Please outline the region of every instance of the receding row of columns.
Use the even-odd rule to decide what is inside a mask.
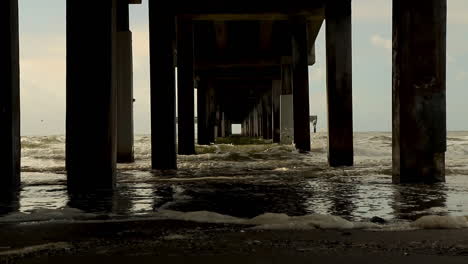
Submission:
[[[69,185],[72,189],[111,188],[115,185],[117,154],[122,146],[122,160],[133,160],[133,144],[124,140],[133,137],[133,129],[128,125],[132,118],[126,109],[131,111],[133,101],[131,89],[131,34],[125,21],[118,20],[126,10],[119,10],[118,0],[104,0],[92,5],[79,1],[67,1],[67,66],[66,163]],[[446,141],[446,106],[445,99],[446,65],[446,0],[427,0],[424,5],[402,0],[393,0],[393,168],[394,182],[435,182],[444,180]],[[169,12],[159,1],[149,1],[152,153],[152,169],[177,169],[176,140],[175,51],[177,50],[179,109],[179,154],[195,154],[194,125],[193,26],[191,21],[180,19],[176,22],[177,14]],[[273,81],[271,93],[261,99],[262,107],[255,107],[244,123],[244,132],[249,135],[267,137],[280,142],[289,140],[285,128],[292,129],[293,139],[298,149],[305,152],[310,150],[309,92],[307,50],[308,45],[306,20],[294,17],[291,21],[292,45],[292,60],[289,67],[283,67],[281,80]],[[351,1],[331,1],[326,10],[327,33],[327,89],[329,120],[329,159],[332,166],[353,165],[351,66]],[[20,183],[19,74],[18,0],[7,0],[0,3],[0,32],[3,44],[0,52],[0,187],[14,190]],[[218,120],[227,120],[216,103],[209,82],[197,84],[207,91],[204,96],[206,113],[202,127],[207,127],[203,140],[210,143],[219,132],[220,126]],[[220,128],[226,132],[227,121]],[[272,128],[262,131],[260,126]]]

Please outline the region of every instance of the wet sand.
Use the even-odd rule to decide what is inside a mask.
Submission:
[[[376,261],[380,263],[437,263],[468,263],[468,229],[452,230],[430,230],[379,232],[356,230],[314,230],[280,231],[252,230],[247,226],[219,224],[208,224],[182,221],[164,220],[139,220],[139,221],[103,222],[82,222],[26,224],[8,224],[0,225],[0,261],[10,263],[127,263],[131,261],[141,263],[307,263],[325,260],[329,263],[370,263]]]

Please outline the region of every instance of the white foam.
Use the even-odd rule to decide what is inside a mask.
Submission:
[[[352,222],[338,216],[317,214],[313,214],[301,216],[289,216],[286,214],[270,213],[266,213],[250,219],[235,217],[214,212],[204,211],[184,212],[169,210],[164,210],[142,217],[122,219],[96,220],[97,215],[93,214],[85,213],[77,209],[69,208],[63,208],[61,209],[41,209],[35,210],[29,213],[13,213],[0,218],[0,223],[13,223],[53,221],[62,222],[74,221],[81,222],[123,222],[147,220],[178,220],[202,223],[225,224],[245,225],[252,226],[253,229],[272,230],[297,230],[326,229],[347,230],[354,229],[390,231],[400,231],[422,229],[455,229],[468,228],[468,216],[438,216],[436,215],[424,216],[411,223],[405,222],[380,225],[368,222]]]
[[[419,229],[455,229],[468,228],[468,217],[462,216],[442,216],[433,215],[429,216],[424,216],[420,218],[414,222],[410,224],[410,226]]]
[[[19,249],[17,249],[5,251],[0,252],[0,256],[22,256],[31,254],[43,251],[60,250],[64,250],[72,248],[72,245],[68,243],[64,242],[58,242],[54,243],[50,243],[38,245],[31,246]]]
[[[91,219],[96,218],[97,215],[84,212],[78,209],[70,208],[62,208],[60,209],[37,209],[27,213],[22,212],[18,212],[12,213],[0,218],[0,223],[7,223],[30,222],[58,221],[69,220],[80,220]]]

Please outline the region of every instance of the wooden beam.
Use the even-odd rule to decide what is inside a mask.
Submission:
[[[272,43],[273,23],[274,22],[270,20],[268,21],[260,21],[260,26],[259,43],[260,53],[266,53],[271,50]]]
[[[215,30],[216,46],[218,50],[218,54],[223,54],[227,47],[228,43],[228,36],[226,23],[223,21],[214,21],[213,25],[214,25]]]

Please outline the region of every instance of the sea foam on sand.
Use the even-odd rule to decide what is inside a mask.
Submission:
[[[328,215],[313,214],[301,216],[289,216],[285,214],[271,213],[266,213],[250,219],[242,218],[206,211],[183,212],[168,210],[161,210],[145,217],[119,219],[99,220],[95,214],[84,213],[77,209],[67,208],[54,210],[50,209],[42,209],[33,211],[29,213],[13,213],[0,218],[0,223],[37,223],[52,222],[56,221],[61,222],[115,222],[173,220],[189,221],[203,223],[224,224],[245,225],[254,229],[273,230],[297,230],[320,229],[351,230],[350,229],[391,231],[398,231],[422,229],[455,229],[468,228],[468,216],[440,216],[434,215],[428,216],[424,216],[413,222],[405,222],[381,225],[369,222],[352,222],[338,216]]]

